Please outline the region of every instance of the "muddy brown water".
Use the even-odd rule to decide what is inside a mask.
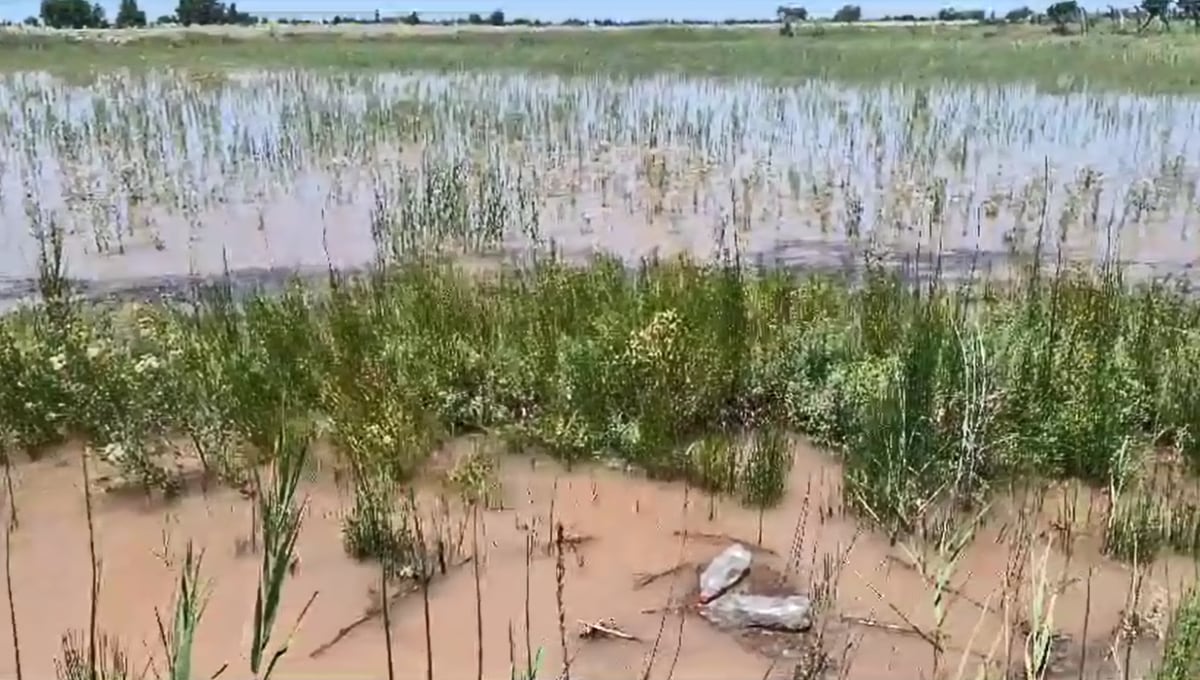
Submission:
[[[639,678],[653,656],[652,678],[707,679],[790,677],[795,661],[785,656],[803,640],[720,632],[689,610],[660,612],[671,603],[691,604],[697,568],[735,539],[753,547],[761,573],[791,573],[788,588],[806,593],[822,572],[825,555],[841,566],[835,609],[824,617],[827,650],[838,659],[850,643],[848,677],[860,680],[933,677],[933,653],[912,628],[933,631],[932,588],[910,565],[913,555],[838,511],[840,472],[827,454],[798,441],[786,499],[761,517],[761,550],[758,513],[675,484],[601,466],[565,470],[549,459],[514,454],[501,461],[502,508],[481,513],[480,568],[483,674],[487,678],[509,677],[511,628],[517,664],[543,650],[542,677],[556,677],[563,666],[556,605],[556,562],[549,549],[551,520],[563,523],[567,535],[588,538],[565,555],[565,617],[572,678]],[[1016,629],[1029,601],[1030,567],[1053,537],[1047,572],[1061,589],[1053,619],[1059,634],[1052,677],[1117,678],[1126,648],[1113,658],[1114,635],[1131,592],[1131,569],[1100,557],[1098,535],[1084,523],[1091,506],[1093,528],[1101,522],[1102,498],[1052,489],[1037,512],[1011,498],[998,500],[952,574],[939,675],[955,678],[962,662],[969,678],[992,650],[993,674],[1006,656],[1003,630]],[[235,491],[211,488],[173,501],[104,493],[95,496],[95,523],[101,567],[99,628],[121,639],[137,669],[151,659],[163,668],[154,611],[169,611],[186,540],[203,549],[209,598],[195,647],[196,677],[208,677],[228,663],[230,676],[245,675],[259,561],[244,551],[252,520],[249,502]],[[23,669],[27,678],[51,678],[63,633],[87,628],[89,580],[88,538],[77,446],[15,467],[19,526],[11,538],[11,567]],[[375,617],[314,655],[378,601],[378,571],[344,554],[339,520],[352,498],[322,470],[304,482],[309,509],[299,542],[300,565],[287,585],[275,640],[280,642],[313,592],[317,596],[280,666],[277,678],[387,678],[383,623]],[[429,593],[434,678],[477,677],[476,585],[469,563],[436,578]],[[1195,576],[1194,562],[1171,559],[1147,567],[1137,610],[1152,628],[1165,626],[1172,606]],[[396,678],[425,678],[425,630],[419,594],[399,598],[391,611]],[[1032,558],[1024,560],[1022,607],[1004,608],[1005,568],[1014,561],[1015,528],[1022,511],[1032,528]],[[1158,641],[1149,633],[1131,649],[1132,678],[1143,677],[1157,655]],[[638,640],[581,639],[579,621],[610,621]],[[12,632],[6,614],[0,627],[0,676],[13,677]],[[1068,558],[1060,529],[1073,513],[1078,526]],[[446,533],[456,536],[466,518],[451,501]],[[667,570],[683,561],[688,565],[640,589],[636,577]],[[423,483],[423,506],[433,507],[437,483]],[[803,536],[798,570],[789,558],[797,535]],[[536,546],[527,571],[525,541],[532,532]],[[1023,638],[1014,637],[1012,660],[1021,659]],[[467,442],[454,442],[441,457],[466,450]]]
[[[550,245],[567,261],[581,264],[598,255],[616,256],[633,268],[642,259],[687,256],[704,261],[717,257],[722,241],[732,253],[735,239],[744,263],[806,275],[861,273],[868,259],[900,272],[908,281],[936,276],[949,283],[1013,277],[1030,258],[1031,248],[1018,252],[1003,243],[1003,233],[979,241],[942,234],[933,239],[922,234],[885,235],[860,240],[822,231],[800,215],[789,215],[786,222],[718,238],[706,219],[693,216],[648,220],[614,214],[599,228],[572,216],[542,227],[540,248],[517,236],[481,249],[449,246],[443,250],[469,265],[483,263],[492,268],[506,262],[527,262],[532,254]],[[325,281],[331,268],[350,274],[364,271],[376,259],[376,246],[369,233],[371,220],[363,198],[360,205],[330,209],[325,218],[314,218],[310,209],[297,203],[271,206],[272,221],[261,231],[251,228],[244,215],[215,210],[206,216],[204,237],[193,241],[182,222],[164,214],[158,226],[159,247],[132,239],[123,252],[95,253],[83,238],[68,238],[66,272],[76,293],[89,300],[154,301],[188,299],[194,285],[227,282],[237,291],[278,291],[294,279],[317,285]],[[1131,279],[1196,279],[1197,252],[1187,234],[1153,231],[1125,241],[1111,256]],[[12,250],[27,262],[0,267],[0,313],[37,298],[36,245],[27,239]],[[1101,261],[1094,244],[1067,243],[1062,249],[1067,266]],[[1042,257],[1042,267],[1051,271],[1059,264],[1057,250],[1048,246]],[[559,202],[551,201],[541,208],[548,211]]]

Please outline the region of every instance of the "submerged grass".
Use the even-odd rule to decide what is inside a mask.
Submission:
[[[788,462],[783,430],[806,432],[840,451],[846,465],[848,501],[893,531],[912,532],[934,508],[951,501],[969,504],[1004,479],[1028,475],[1134,486],[1131,470],[1151,459],[1152,444],[1169,441],[1186,465],[1200,464],[1200,449],[1190,434],[1200,428],[1200,410],[1191,407],[1200,305],[1182,291],[1159,284],[1129,285],[1111,271],[1027,275],[1019,285],[970,290],[934,282],[911,286],[896,273],[872,268],[861,283],[830,277],[797,279],[781,272],[683,260],[647,261],[631,272],[614,259],[601,258],[581,267],[545,259],[536,265],[481,274],[430,258],[396,263],[362,278],[336,278],[328,291],[294,286],[282,295],[235,300],[228,290],[197,292],[194,304],[69,308],[52,319],[47,307],[27,309],[0,320],[0,380],[14,388],[0,394],[0,427],[31,451],[66,435],[82,435],[120,452],[118,463],[160,485],[148,443],[179,434],[200,437],[193,413],[212,414],[201,426],[260,453],[236,453],[251,459],[276,449],[268,434],[321,422],[342,451],[373,478],[405,481],[442,437],[483,429],[551,452],[569,461],[615,456],[662,476],[688,476],[704,487],[765,507],[782,495]],[[1125,494],[1117,493],[1110,533],[1126,532],[1133,521],[1174,547],[1194,546],[1196,521],[1153,522],[1149,509],[1124,504]],[[377,556],[382,501],[366,486],[346,546],[354,553]]]

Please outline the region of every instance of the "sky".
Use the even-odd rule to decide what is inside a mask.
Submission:
[[[557,22],[567,18],[611,18],[617,20],[631,20],[660,18],[718,20],[729,18],[765,18],[773,15],[780,0],[398,0],[239,0],[238,9],[245,12],[336,11],[355,13],[380,11],[489,12],[500,8],[510,17],[523,17]],[[782,3],[805,6],[815,16],[830,15],[847,1],[860,6],[866,19],[890,14],[931,14],[944,7],[953,6],[959,9],[983,9],[1000,13],[1024,5],[1043,10],[1047,0],[828,0],[796,0]],[[16,21],[38,13],[41,0],[0,0],[0,18]],[[138,0],[150,18],[171,13],[178,0]],[[120,0],[100,0],[112,19]],[[1107,7],[1105,0],[1083,2],[1090,8]],[[1134,4],[1132,0],[1125,0],[1124,4]]]

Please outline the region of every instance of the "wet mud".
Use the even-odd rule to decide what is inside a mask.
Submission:
[[[561,524],[570,544],[562,558],[565,637],[572,678],[641,677],[650,664],[653,677],[697,678],[790,677],[816,646],[829,658],[829,676],[859,679],[967,676],[983,665],[994,674],[1020,665],[1033,582],[1040,566],[1057,593],[1054,623],[1056,634],[1051,677],[1074,677],[1118,678],[1128,656],[1136,678],[1154,663],[1171,608],[1195,575],[1194,562],[1169,559],[1145,567],[1143,576],[1101,555],[1098,533],[1105,501],[1100,494],[1055,487],[1035,501],[1015,495],[996,500],[942,590],[947,613],[938,628],[933,585],[939,562],[933,541],[891,541],[841,511],[839,469],[826,453],[798,441],[788,494],[778,507],[761,514],[677,484],[597,465],[566,470],[550,459],[516,454],[502,460],[500,504],[479,514],[478,555],[472,555],[470,515],[445,487],[437,456],[420,485],[420,505],[434,528],[457,541],[447,572],[435,577],[428,592],[434,678],[478,677],[492,678],[509,677],[510,663],[541,655],[541,677],[557,677],[564,666],[558,608],[554,526]],[[250,502],[238,490],[192,485],[175,501],[101,490],[112,478],[99,467],[93,471],[96,540],[101,566],[98,627],[120,639],[134,661],[164,663],[154,615],[169,611],[186,541],[204,550],[202,573],[210,595],[194,648],[198,677],[208,677],[222,667],[244,672],[260,560],[247,547],[253,519]],[[340,519],[353,498],[327,466],[308,474],[302,490],[309,502],[294,576],[287,582],[276,640],[281,641],[306,602],[316,597],[279,668],[278,677],[387,677],[378,567],[353,561],[343,550]],[[14,467],[19,524],[8,547],[24,676],[52,677],[62,634],[87,628],[89,581],[88,535],[77,446]],[[697,571],[734,540],[753,549],[755,592],[830,596],[806,634],[720,631],[697,614]],[[426,638],[421,594],[406,591],[389,609],[396,678],[426,677]],[[0,625],[0,675],[13,674],[12,632],[6,615]],[[1142,623],[1136,640],[1115,637],[1132,609]],[[475,559],[478,567],[482,632],[476,630]],[[465,440],[450,443],[440,457],[473,445]],[[596,624],[633,639],[596,632]]]

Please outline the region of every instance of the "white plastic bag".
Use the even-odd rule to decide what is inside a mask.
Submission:
[[[751,553],[741,545],[736,543],[730,546],[710,562],[701,574],[699,579],[701,604],[707,604],[724,593],[739,582],[749,571],[752,559]]]
[[[799,632],[808,630],[811,626],[811,601],[808,597],[797,595],[782,597],[763,596],[738,593],[729,593],[711,602],[701,610],[702,614],[717,626],[730,629],[761,628],[778,631]]]

